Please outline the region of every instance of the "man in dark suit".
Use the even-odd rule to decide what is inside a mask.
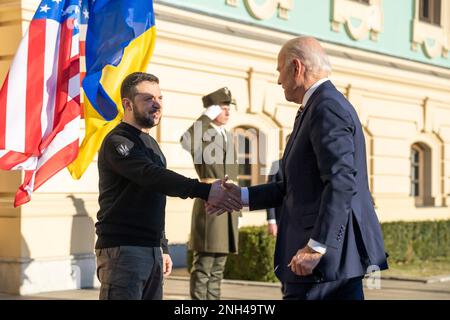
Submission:
[[[286,100],[304,105],[304,110],[296,118],[293,130],[283,156],[284,181],[241,189],[231,184],[225,184],[227,188],[236,194],[241,194],[244,203],[249,205],[250,211],[283,205],[275,252],[275,273],[284,285],[284,299],[364,299],[362,280],[367,270],[386,269],[387,265],[380,224],[375,213],[368,186],[365,144],[361,124],[353,107],[328,79],[331,68],[327,55],[317,40],[310,37],[300,37],[289,41],[283,46],[278,56],[278,83],[283,87]],[[218,213],[222,211],[209,205],[208,213]]]

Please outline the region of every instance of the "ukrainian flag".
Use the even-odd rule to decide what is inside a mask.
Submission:
[[[84,110],[86,134],[81,146],[78,157],[68,168],[73,178],[79,179],[85,171],[98,151],[105,136],[119,123],[123,116],[123,109],[121,104],[120,87],[124,78],[132,72],[146,72],[153,51],[155,40],[155,20],[152,0],[97,0],[90,2],[88,26],[86,40],[86,73],[82,86],[85,93]]]

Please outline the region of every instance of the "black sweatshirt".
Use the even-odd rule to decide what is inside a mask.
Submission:
[[[166,160],[156,141],[149,135],[126,123],[122,122],[109,133],[104,140],[100,149],[98,158],[99,180],[99,211],[97,215],[96,232],[98,236],[95,248],[106,248],[127,245],[152,247],[165,246],[164,237],[166,195],[179,197],[184,199],[198,197],[207,201],[211,185],[202,183],[195,179],[189,179],[170,170],[166,169]]]

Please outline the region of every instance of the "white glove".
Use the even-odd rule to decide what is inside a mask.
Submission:
[[[205,115],[212,120],[216,119],[222,111],[222,108],[218,105],[210,105],[203,113],[203,115]]]

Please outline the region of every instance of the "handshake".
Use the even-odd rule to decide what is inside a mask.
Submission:
[[[243,205],[241,198],[241,188],[236,185],[231,183],[227,183],[228,178],[227,175],[224,179],[218,180],[211,184],[211,189],[209,195],[208,200],[205,205],[206,212],[210,215],[219,215],[226,212],[238,211],[242,209]]]

